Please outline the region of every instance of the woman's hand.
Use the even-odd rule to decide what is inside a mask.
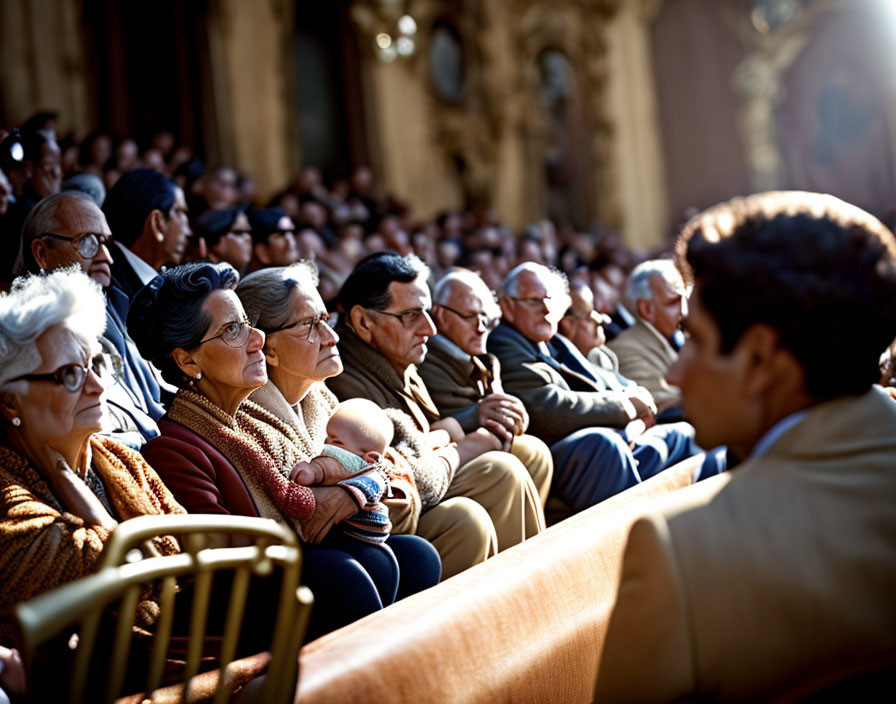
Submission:
[[[110,514],[94,493],[89,489],[81,477],[75,473],[60,453],[49,447],[45,447],[45,454],[46,464],[49,468],[47,478],[57,496],[68,511],[84,520],[88,525],[101,527],[110,531],[117,526],[117,522]]]
[[[313,516],[302,524],[303,536],[307,542],[315,544],[321,542],[335,524],[353,515],[359,510],[357,505],[345,490],[338,487],[314,487],[311,489],[315,498],[316,504]]]

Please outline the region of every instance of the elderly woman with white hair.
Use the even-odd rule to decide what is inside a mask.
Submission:
[[[148,514],[184,513],[182,509],[141,455],[109,438],[98,434],[101,428],[104,360],[98,340],[105,326],[105,303],[100,287],[78,269],[62,269],[49,274],[19,278],[9,293],[0,295],[0,568],[5,580],[0,595],[0,639],[9,633],[11,610],[16,603],[90,573],[112,529],[122,520]],[[180,550],[172,537],[156,538],[155,547],[164,555]]]

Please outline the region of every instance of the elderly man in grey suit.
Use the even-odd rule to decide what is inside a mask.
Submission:
[[[620,373],[648,389],[654,397],[659,413],[680,404],[680,390],[666,381],[666,374],[670,366],[676,361],[680,335],[679,326],[686,312],[686,291],[680,274],[673,261],[658,259],[643,262],[632,271],[626,284],[626,299],[637,318],[635,324],[621,333],[608,345],[618,358]]]
[[[518,398],[505,393],[501,382],[500,365],[496,357],[486,352],[486,338],[500,320],[500,311],[489,288],[479,274],[471,270],[458,268],[442,277],[433,288],[433,318],[438,334],[428,340],[428,351],[418,370],[440,414],[457,420],[466,434],[486,426],[486,421],[490,419],[504,427],[510,435],[510,451],[527,467],[539,492],[542,505],[546,503],[553,473],[553,462],[549,448],[539,439],[526,433],[530,421],[524,405]]]
[[[570,303],[565,276],[542,265],[526,262],[509,272],[503,283],[499,302],[504,319],[488,339],[488,349],[500,359],[505,390],[521,399],[529,412],[531,432],[549,444],[554,458],[555,471],[552,492],[578,512],[629,487],[700,451],[693,443],[693,430],[686,422],[654,426],[656,407],[649,391],[618,374],[592,365],[576,347],[558,332],[558,322]]]
[[[695,283],[684,328],[690,336],[668,376],[682,390],[684,415],[695,425],[698,442],[708,445],[724,443],[743,461],[733,470],[677,492],[659,511],[635,523],[628,538],[617,599],[603,649],[596,688],[596,701],[793,701],[829,689],[823,700],[864,701],[862,694],[844,687],[885,683],[891,696],[896,642],[896,404],[879,387],[878,357],[896,335],[896,241],[890,231],[869,214],[828,195],[781,191],[740,198],[710,209],[685,225],[677,251]],[[830,684],[840,681],[838,693],[831,696]]]

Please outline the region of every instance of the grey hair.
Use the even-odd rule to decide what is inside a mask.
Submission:
[[[289,323],[290,315],[289,299],[294,289],[316,290],[319,280],[317,268],[313,262],[303,260],[287,267],[272,267],[259,270],[248,275],[240,281],[235,291],[242,303],[248,317],[253,325],[263,330],[273,330]]]
[[[456,283],[464,284],[470,287],[483,304],[483,312],[490,316],[500,317],[500,311],[494,299],[493,293],[479,274],[475,271],[463,268],[456,268],[444,275],[435,285],[433,289],[433,303],[437,305],[445,305],[450,298]]]
[[[67,199],[82,199],[94,204],[94,202],[88,195],[79,191],[63,191],[44,198],[38,202],[30,212],[23,223],[18,254],[13,270],[16,275],[23,275],[29,273],[38,273],[40,268],[34,259],[32,251],[32,243],[44,233],[58,231],[61,225],[55,216],[57,208],[60,202]]]
[[[548,298],[552,301],[548,307],[551,315],[559,319],[564,315],[571,305],[571,300],[569,292],[569,281],[565,274],[558,269],[533,262],[524,262],[513,269],[506,275],[502,283],[500,292],[502,296],[515,297],[518,292],[518,281],[522,273],[526,271],[531,272],[537,276],[546,289]]]
[[[501,285],[500,294],[504,296],[513,297],[517,295],[519,278],[523,272],[529,271],[538,276],[548,290],[548,294],[552,297],[569,294],[569,283],[567,277],[557,269],[533,262],[524,262],[511,270],[505,277]]]
[[[58,324],[64,324],[88,346],[93,346],[106,328],[105,298],[101,288],[84,273],[79,266],[58,269],[45,275],[28,275],[15,280],[9,293],[0,295],[0,391],[24,394],[27,390],[26,382],[11,382],[11,380],[30,373],[39,367],[42,361],[35,344],[36,339],[50,328]]]
[[[633,305],[639,300],[654,300],[650,282],[654,276],[659,276],[669,281],[675,281],[681,278],[680,274],[674,262],[669,259],[657,259],[644,261],[633,269],[626,284],[625,295],[628,302]]]

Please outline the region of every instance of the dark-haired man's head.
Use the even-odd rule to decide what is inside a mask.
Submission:
[[[799,192],[772,192],[736,199],[711,208],[693,219],[683,228],[676,249],[685,276],[695,284],[684,326],[690,337],[667,379],[682,389],[684,414],[695,425],[698,442],[704,446],[727,444],[740,456],[748,455],[757,440],[778,420],[819,401],[866,392],[880,377],[877,360],[896,335],[896,243],[892,233],[868,213],[830,196]]]
[[[384,356],[396,370],[402,373],[412,364],[419,364],[425,357],[427,340],[437,332],[430,316],[431,296],[426,282],[429,272],[425,264],[414,255],[402,256],[394,252],[381,252],[367,257],[358,264],[346,280],[339,293],[339,303],[357,336]]]
[[[62,169],[61,152],[54,133],[47,130],[23,129],[10,133],[3,141],[3,148],[0,152],[0,165],[6,172],[17,198],[24,198],[35,201],[60,191],[62,180]]]
[[[288,266],[296,262],[299,257],[295,224],[283,208],[273,207],[252,211],[248,216],[252,232],[253,248],[253,254],[259,268],[263,266]]]
[[[244,274],[251,259],[252,251],[251,227],[243,208],[236,207],[219,210],[208,210],[195,223],[197,236],[202,237],[206,244],[208,257],[213,263],[227,262],[237,270],[240,274]]]
[[[124,174],[109,191],[102,207],[117,242],[130,249],[156,270],[167,264],[178,264],[182,260],[187,244],[187,239],[192,233],[189,225],[186,202],[183,191],[164,175],[152,169],[140,168]]]

